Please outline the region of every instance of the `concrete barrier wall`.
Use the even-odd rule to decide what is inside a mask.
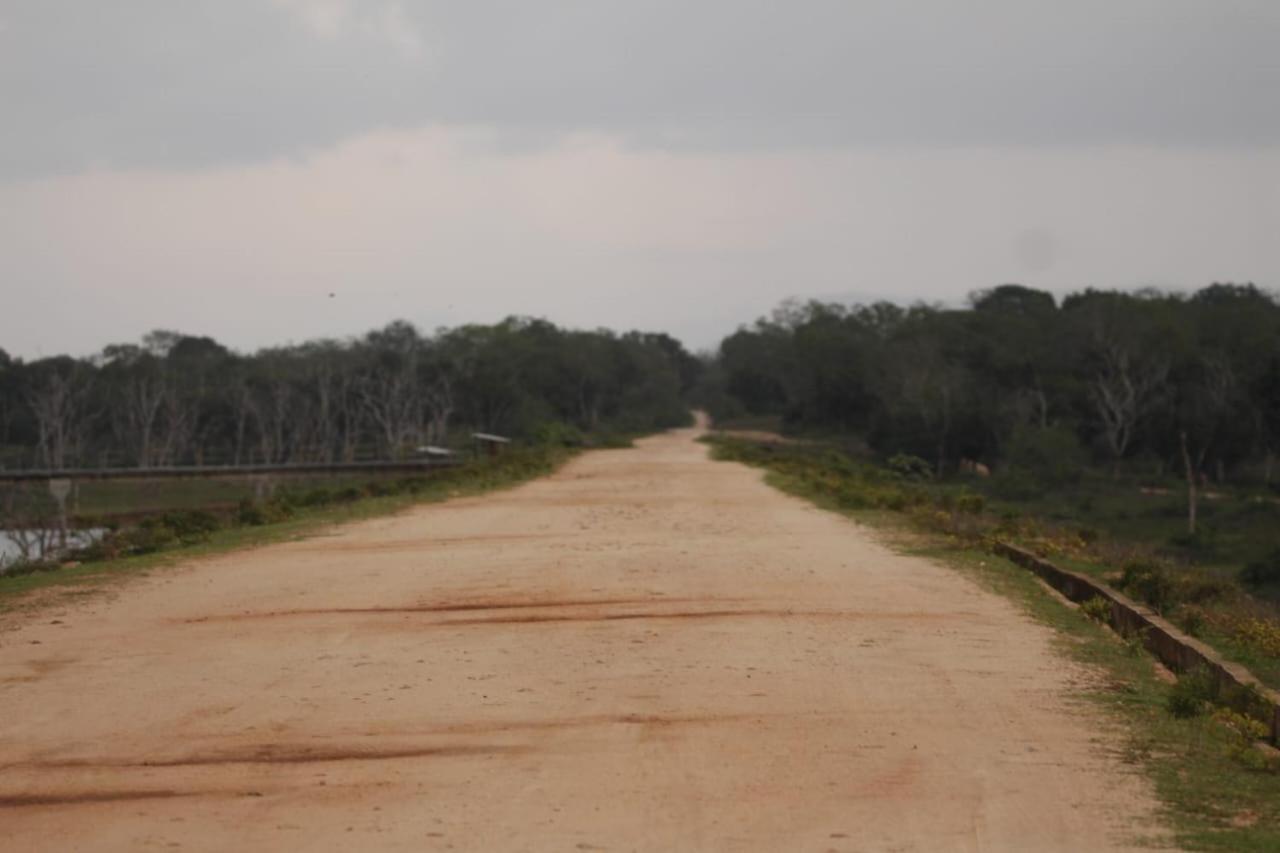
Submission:
[[[992,547],[995,553],[1032,571],[1070,600],[1079,603],[1099,596],[1111,602],[1111,625],[1125,636],[1138,632],[1143,636],[1146,648],[1166,665],[1177,672],[1186,672],[1203,667],[1223,687],[1254,690],[1269,706],[1262,716],[1262,721],[1270,726],[1270,741],[1280,746],[1280,694],[1266,687],[1246,668],[1225,660],[1210,647],[1183,633],[1162,617],[1091,577],[1059,567],[1025,550],[999,541]]]

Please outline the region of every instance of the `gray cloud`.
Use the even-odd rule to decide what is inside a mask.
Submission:
[[[538,146],[580,131],[606,132],[639,147],[703,151],[847,146],[1108,145],[1268,146],[1280,143],[1280,66],[1273,53],[1280,40],[1280,5],[1268,0],[986,0],[982,2],[687,0],[400,2],[393,0],[123,0],[111,3],[11,0],[0,8],[0,94],[5,130],[0,140],[0,178],[25,178],[94,168],[205,167],[303,155],[374,129],[457,124],[495,127],[499,146]]]
[[[1248,151],[1156,147],[937,149],[711,153],[639,149],[593,134],[531,152],[492,151],[485,131],[431,130],[373,133],[301,160],[179,173],[97,173],[0,186],[0,347],[17,354],[86,353],[161,326],[207,335],[243,349],[319,336],[345,336],[403,316],[427,328],[528,313],[575,326],[662,329],[704,347],[788,297],[962,301],[968,291],[1014,280],[1060,293],[1089,286],[1201,287],[1216,279],[1279,284],[1280,149]]]
[[[1060,293],[1087,286],[1196,288],[1218,279],[1280,286],[1280,116],[1275,93],[1280,90],[1280,2],[1258,0],[508,0],[0,0],[0,346],[15,354],[85,353],[161,326],[210,335],[242,349],[316,336],[353,334],[402,316],[428,327],[528,313],[573,325],[664,328],[701,347],[792,295],[962,302],[967,291],[1013,280]]]

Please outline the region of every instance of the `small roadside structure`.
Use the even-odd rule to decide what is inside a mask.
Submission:
[[[482,432],[478,432],[471,434],[475,444],[476,456],[485,455],[492,457],[499,455],[506,445],[512,443],[510,438]]]
[[[431,458],[444,459],[452,458],[456,456],[457,452],[448,448],[432,445],[424,445],[416,448],[416,454]]]

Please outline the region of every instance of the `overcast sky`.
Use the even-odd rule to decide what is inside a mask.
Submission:
[[[789,297],[962,301],[967,292],[1012,280],[1061,293],[1088,286],[1193,289],[1218,280],[1280,287],[1280,9],[1277,0],[773,0],[420,0],[0,0],[0,348],[24,356],[92,352],[159,327],[212,336],[238,348],[355,334],[403,316],[425,329],[528,313],[573,326],[662,329],[702,348]]]

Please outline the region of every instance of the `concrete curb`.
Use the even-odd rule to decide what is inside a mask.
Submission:
[[[1030,570],[1071,600],[1079,603],[1099,596],[1111,602],[1111,624],[1125,636],[1137,631],[1143,632],[1146,648],[1175,672],[1186,672],[1201,666],[1214,677],[1219,684],[1254,690],[1270,705],[1269,717],[1261,720],[1270,726],[1270,741],[1280,746],[1280,694],[1266,687],[1246,668],[1225,660],[1210,647],[1183,633],[1166,620],[1099,581],[1082,574],[1061,568],[1021,548],[1002,542],[995,542],[991,548],[994,553]]]

